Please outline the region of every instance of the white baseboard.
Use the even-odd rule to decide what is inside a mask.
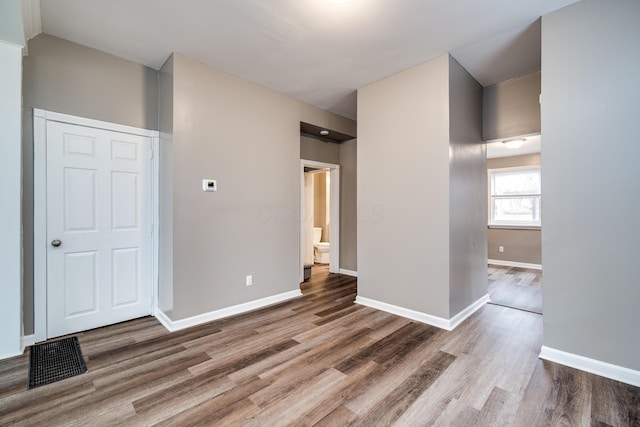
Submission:
[[[454,329],[483,306],[490,301],[489,294],[486,294],[480,298],[454,316],[449,320],[450,326],[450,330]]]
[[[172,322],[173,322],[167,315],[158,308],[153,309],[153,316],[170,332],[174,332],[172,331],[177,330],[172,327]]]
[[[501,260],[489,259],[488,264],[496,265],[500,266],[515,267],[531,269],[542,270],[542,264],[537,264],[518,262]]]
[[[342,269],[339,270],[340,274],[346,275],[354,277],[358,277],[358,275],[357,271],[354,271],[340,268]]]
[[[594,374],[638,387],[640,387],[640,371],[634,370],[578,355],[543,346],[539,356],[542,359],[557,363]]]
[[[359,304],[417,321],[450,331],[459,325],[463,321],[484,305],[489,299],[488,293],[452,318],[448,319],[443,318],[382,302],[359,296],[357,296],[355,302]]]
[[[25,348],[36,344],[35,334],[31,334],[33,335],[22,336],[21,339],[21,350],[23,353]]]
[[[179,320],[172,320],[164,313],[157,309],[153,312],[155,316],[166,329],[172,332],[201,324],[250,311],[298,297],[302,295],[301,290],[295,290],[287,292],[221,309]]]
[[[450,330],[450,323],[448,319],[443,318],[405,308],[382,302],[359,296],[356,296],[355,303],[373,308],[423,323],[431,325],[443,329]]]

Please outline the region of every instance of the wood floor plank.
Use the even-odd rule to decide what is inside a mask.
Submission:
[[[374,362],[370,362],[347,376],[332,390],[330,395],[326,396],[322,399],[317,401],[316,405],[308,411],[300,421],[300,425],[309,426],[322,424],[328,420],[337,409],[340,412],[347,410],[349,414],[356,416],[352,411],[347,409],[344,404],[350,397],[356,395],[357,391],[363,383],[365,383],[367,378],[375,377],[382,367]],[[347,425],[345,424],[334,424],[337,425]]]
[[[83,398],[68,402],[52,411],[45,411],[29,418],[33,425],[58,425],[75,424],[75,420],[79,420],[81,425],[88,425],[83,420],[91,419],[94,414],[104,414],[117,408],[127,408],[127,414],[122,414],[117,418],[129,418],[129,408],[134,409],[130,402],[170,386],[178,382],[184,381],[190,375],[183,365],[176,367],[165,367],[152,374],[147,374],[139,378],[135,376],[121,384],[115,384],[103,389],[98,389],[93,393],[83,396]]]
[[[375,317],[381,313],[372,310],[368,310],[366,307],[362,310],[345,314],[342,318],[333,320],[330,324],[323,324],[319,325],[313,324],[315,326],[307,329],[300,333],[293,336],[293,339],[301,343],[307,342],[315,338],[325,336],[328,334],[332,334],[334,330],[343,330],[355,324],[366,324],[370,329],[375,330],[377,324],[376,323]],[[389,315],[383,312],[383,314],[386,318]]]
[[[183,381],[174,386],[162,391],[135,401],[132,404],[135,410],[135,418],[136,422],[146,425],[151,425],[156,424],[171,417],[176,413],[181,413],[194,407],[200,404],[211,400],[234,388],[234,384],[227,377],[213,377],[195,384],[188,384],[190,380]]]
[[[398,359],[402,357],[413,348],[419,344],[422,339],[426,339],[435,333],[435,328],[425,325],[418,325],[417,323],[411,322],[381,339],[360,350],[346,360],[337,365],[336,369],[348,374],[352,370],[363,364],[371,360],[375,360],[381,363],[385,363],[386,361]]]
[[[272,372],[279,367],[280,370],[286,368],[285,364],[290,364],[297,359],[327,343],[339,338],[341,336],[347,332],[346,328],[338,327],[325,331],[325,333],[303,342],[299,345],[286,350],[254,364],[243,369],[238,370],[228,375],[236,384],[241,384],[255,376],[263,376],[268,372]],[[294,336],[294,341],[298,341]]]
[[[427,341],[422,343],[411,352],[406,354],[403,359],[385,360],[382,364],[376,363],[379,368],[374,375],[369,376],[350,389],[349,395],[345,396],[345,406],[354,412],[362,416],[368,413],[379,402],[385,399],[385,397],[398,387],[409,377],[427,360],[440,352],[437,345],[430,341]]]
[[[640,396],[634,392],[635,387],[609,379],[593,375],[591,376],[592,384],[592,394],[591,417],[592,422],[597,422],[613,426],[640,426]]]
[[[522,427],[529,427],[533,425],[551,425],[551,421],[558,393],[558,389],[550,371],[553,364],[549,362],[538,360],[529,383],[526,389],[516,415],[514,425]]]
[[[498,387],[494,387],[480,412],[475,420],[476,426],[512,425],[519,405],[522,397],[521,395],[509,392]]]
[[[368,329],[360,329],[351,332],[338,340],[328,343],[308,353],[283,364],[260,375],[263,378],[276,376],[277,380],[273,384],[251,396],[252,401],[262,407],[276,400],[282,400],[300,385],[324,371],[338,361],[344,358],[352,349],[356,349],[370,341],[367,335]]]
[[[472,393],[476,382],[475,378],[478,374],[478,368],[481,364],[479,360],[466,354],[460,354],[456,359],[438,379],[406,410],[398,420],[398,425],[433,425],[439,423],[443,425],[452,424],[458,416],[468,405],[464,404],[457,404],[464,393]],[[451,381],[454,377],[457,381]]]
[[[240,418],[247,417],[260,409],[248,398],[251,395],[273,383],[274,378],[264,378],[254,377],[252,380],[234,388],[225,393],[217,399],[211,399],[203,402],[195,406],[170,417],[157,424],[164,426],[174,426],[178,427],[196,425],[212,425],[218,423],[233,412],[243,412],[235,414]]]
[[[351,302],[345,305],[340,305],[341,309],[337,311],[333,311],[330,315],[326,315],[322,317],[322,318],[318,320],[313,322],[314,325],[319,326],[332,322],[345,316],[352,313],[362,310],[362,306],[356,305]],[[324,311],[327,312],[327,310]]]
[[[311,280],[301,284],[302,297],[246,313],[171,333],[151,316],[77,334],[89,372],[32,390],[27,389],[28,354],[0,362],[0,425],[37,426],[85,425],[163,426],[344,426],[348,425],[385,426],[481,426],[508,425],[532,427],[549,425],[640,426],[640,389],[537,358],[543,340],[541,315],[488,303],[451,332],[356,304],[357,279],[328,272],[327,266],[315,266]],[[511,281],[520,288],[532,289],[540,284],[537,272],[493,269],[493,281]]]
[[[66,406],[71,402],[76,402],[95,391],[95,388],[90,381],[76,381],[73,387],[68,387],[63,390],[59,390],[51,385],[43,386],[40,388],[30,390],[34,392],[27,395],[24,391],[9,398],[3,398],[0,407],[0,425],[9,424],[15,424],[29,420],[52,409]]]
[[[556,399],[556,403],[551,421],[552,425],[589,425],[591,414],[591,384],[587,373],[559,365],[555,371],[556,373],[555,382],[558,392]]]
[[[447,353],[440,352],[428,360],[416,369],[417,370],[392,391],[382,400],[377,403],[366,415],[357,420],[354,425],[364,427],[374,425],[390,425],[398,419],[406,410],[426,389],[430,387],[455,359],[455,357]]]
[[[488,292],[490,297],[491,303],[524,310],[540,314],[543,314],[542,283],[542,272],[538,270],[527,269],[516,267],[508,267],[489,265],[489,281]]]
[[[222,373],[229,374],[247,367],[300,344],[296,341],[289,338],[286,338],[279,341],[276,341],[266,346],[256,346],[255,350],[249,353],[245,352],[240,353],[236,353],[232,356],[228,356],[224,358],[216,358],[207,360],[204,362],[189,368],[189,371],[195,375],[217,375]]]
[[[330,413],[313,425],[313,426],[318,427],[325,427],[346,426],[351,425],[354,420],[357,419],[357,415],[344,406],[339,406]]]
[[[305,414],[313,408],[319,400],[323,400],[325,393],[345,379],[346,375],[341,372],[334,369],[328,369],[312,378],[300,387],[295,390],[295,398],[289,399],[269,399],[266,406],[257,404],[265,409],[260,412],[260,418],[251,420],[247,425],[261,426],[268,425],[285,425],[290,423],[297,418],[304,419]]]
[[[107,390],[112,393],[117,393],[130,387],[137,386],[137,384],[163,377],[177,371],[186,370],[190,367],[211,359],[206,354],[202,353],[193,354],[185,351],[176,355],[171,355],[163,358],[159,358],[143,365],[133,367],[112,373],[107,376],[102,376],[94,380],[94,384],[97,390]]]

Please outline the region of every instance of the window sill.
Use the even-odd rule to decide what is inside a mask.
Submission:
[[[537,226],[517,225],[503,225],[489,224],[488,227],[490,229],[500,229],[521,230],[541,230],[541,226]]]

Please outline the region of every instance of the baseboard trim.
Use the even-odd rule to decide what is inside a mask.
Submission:
[[[489,294],[486,294],[480,298],[454,316],[449,320],[450,324],[450,330],[453,330],[465,320],[472,315],[478,310],[483,307],[486,303],[490,301]]]
[[[389,313],[434,326],[443,329],[450,330],[450,321],[447,319],[435,316],[409,309],[390,304],[367,298],[359,296],[356,296],[355,303],[384,311]]]
[[[157,308],[153,310],[153,315],[169,332],[173,332],[175,330],[172,325],[172,320],[163,312],[159,309]]]
[[[636,387],[640,387],[640,371],[634,370],[582,356],[548,347],[542,346],[539,358],[591,373],[597,375],[632,385]]]
[[[347,270],[349,269],[342,269],[342,268],[339,270],[340,274],[346,275],[358,278],[358,274],[357,271]]]
[[[36,344],[35,334],[31,335],[22,336],[21,339],[21,350],[23,353],[25,348]]]
[[[187,318],[173,321],[163,312],[159,310],[155,310],[155,316],[166,329],[172,332],[231,316],[254,310],[289,300],[303,295],[300,290],[294,290],[264,298],[205,313]]]
[[[489,300],[488,293],[463,310],[451,319],[447,319],[405,308],[382,302],[359,296],[357,296],[355,302],[359,304],[380,310],[403,317],[450,331],[456,327],[480,308]]]
[[[489,259],[488,264],[496,265],[501,266],[514,267],[525,268],[529,269],[542,270],[542,264],[537,264],[518,262],[501,260]]]

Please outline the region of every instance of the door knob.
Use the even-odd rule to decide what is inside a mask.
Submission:
[[[62,243],[61,240],[57,239],[55,239],[51,241],[51,245],[55,247],[59,247]]]

